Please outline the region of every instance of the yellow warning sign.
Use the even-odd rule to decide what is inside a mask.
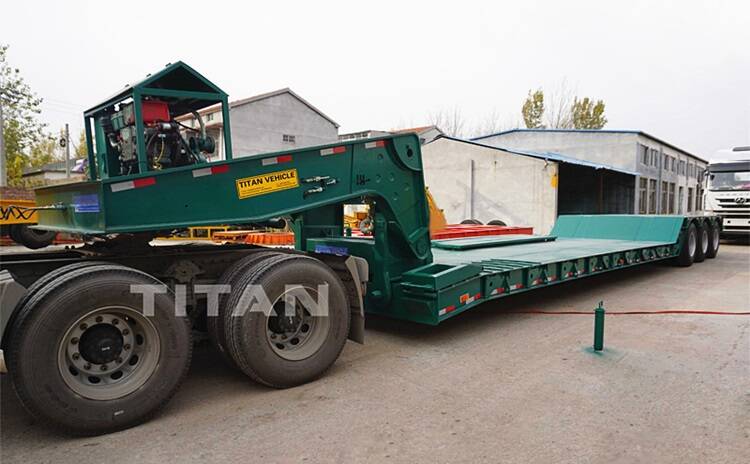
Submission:
[[[288,170],[279,171],[261,175],[239,179],[235,180],[239,199],[242,199],[274,192],[299,187],[299,182],[296,168]]]

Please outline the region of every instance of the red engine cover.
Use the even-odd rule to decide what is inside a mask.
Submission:
[[[144,100],[142,103],[143,124],[152,124],[158,122],[170,122],[170,117],[168,105],[166,102],[152,100]],[[132,124],[135,122],[129,119],[128,124]]]

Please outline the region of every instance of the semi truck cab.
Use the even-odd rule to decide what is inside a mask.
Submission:
[[[723,218],[723,225],[722,236],[750,236],[750,160],[736,161],[715,163],[709,164],[704,197],[704,210],[718,215]]]

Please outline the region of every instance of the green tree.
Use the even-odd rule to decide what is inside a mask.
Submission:
[[[576,97],[571,108],[571,115],[574,128],[579,129],[601,129],[607,124],[607,119],[604,114],[605,108],[605,103],[601,100],[594,101],[586,97],[580,100]]]
[[[82,128],[78,139],[78,143],[75,146],[74,159],[79,159],[86,158],[88,154],[87,146],[86,141],[85,132]]]
[[[544,95],[542,90],[539,89],[533,92],[530,90],[522,108],[522,114],[524,122],[527,128],[535,129],[544,127],[542,124],[542,118],[544,114]]]
[[[21,76],[20,70],[11,66],[7,60],[8,46],[0,44],[0,103],[3,109],[3,135],[5,143],[7,172],[9,184],[19,184],[23,168],[29,164],[29,153],[32,147],[43,138],[44,125],[39,122],[37,118],[41,111],[42,99],[35,94]]]

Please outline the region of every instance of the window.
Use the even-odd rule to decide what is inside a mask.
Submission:
[[[650,165],[649,147],[648,147],[644,145],[639,145],[639,147],[641,154],[641,160],[642,164],[646,165]]]
[[[689,213],[693,211],[693,188],[688,188],[687,210],[688,214]]]
[[[683,214],[684,194],[684,187],[680,186],[678,190],[678,214]]]
[[[649,209],[648,210],[649,214],[656,214],[657,210],[656,207],[656,195],[657,181],[654,179],[649,179],[648,205]]]
[[[670,183],[669,186],[669,190],[668,209],[669,214],[674,214],[675,210],[675,192],[676,184],[674,183]]]
[[[659,157],[658,151],[655,149],[651,149],[651,165],[655,167],[658,167]]]
[[[684,160],[680,160],[679,163],[679,168],[678,170],[679,174],[684,175],[686,175],[686,164]]]
[[[676,157],[671,157],[671,171],[676,173],[677,169],[677,161]]]
[[[207,113],[206,120],[207,122],[215,120],[214,119],[214,113],[209,113],[208,115]]]
[[[663,154],[663,161],[662,167],[664,170],[668,170],[669,168],[669,156],[665,154],[664,156]]]
[[[283,134],[283,142],[290,143],[296,143],[296,136],[294,135]]]
[[[703,202],[703,190],[699,184],[696,188],[696,192],[695,209],[696,211],[700,211],[702,210]]]
[[[648,214],[648,179],[641,177],[639,180],[639,214]]]
[[[662,180],[661,185],[661,205],[660,210],[661,214],[668,214],[668,182]]]
[[[687,176],[689,177],[693,177],[695,165],[688,163],[687,168]]]

